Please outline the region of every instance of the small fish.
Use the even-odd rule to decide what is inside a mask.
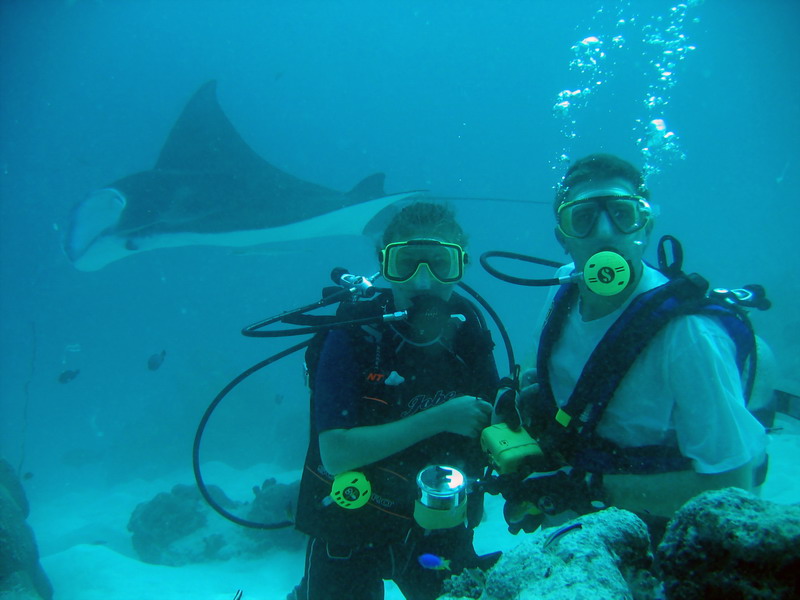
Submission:
[[[566,534],[571,531],[583,528],[582,527],[582,524],[579,522],[567,525],[558,529],[549,536],[546,540],[543,545],[543,549],[545,549],[549,546],[555,541],[559,539]]]
[[[32,479],[34,475],[32,472],[26,472],[22,475],[22,479],[26,481]]]
[[[149,370],[154,371],[158,370],[162,364],[167,351],[163,350],[159,353],[157,353],[150,356],[147,362],[147,366]]]
[[[274,402],[277,406],[282,404],[284,399],[284,395],[282,394],[275,394],[274,398]]]
[[[418,562],[423,568],[433,570],[450,570],[450,560],[443,559],[442,557],[428,553],[418,556]]]
[[[75,370],[65,370],[59,375],[57,379],[59,383],[64,384],[68,383],[75,379],[81,370],[77,369]]]

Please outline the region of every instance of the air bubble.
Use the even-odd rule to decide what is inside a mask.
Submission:
[[[684,156],[678,145],[678,135],[667,127],[664,110],[670,105],[671,91],[677,83],[682,62],[697,46],[690,45],[685,26],[698,20],[689,21],[688,12],[700,4],[702,0],[682,0],[674,3],[661,14],[643,17],[630,13],[638,8],[637,3],[623,2],[614,10],[598,9],[592,17],[594,32],[581,38],[571,46],[570,70],[577,79],[572,86],[559,92],[553,106],[553,114],[560,122],[560,130],[566,143],[562,151],[554,155],[554,161],[560,163],[569,160],[571,144],[578,136],[577,125],[583,110],[594,95],[599,94],[612,79],[622,52],[633,51],[642,53],[633,57],[627,64],[638,64],[643,58],[647,67],[643,74],[646,78],[646,87],[642,96],[642,113],[636,121],[634,138],[645,161],[644,171],[646,176],[657,172],[665,165]],[[635,44],[628,49],[632,34],[643,45]],[[625,26],[625,36],[619,35]]]

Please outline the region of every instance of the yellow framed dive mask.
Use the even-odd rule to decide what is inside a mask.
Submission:
[[[438,240],[425,238],[391,243],[381,250],[381,256],[382,275],[388,281],[398,283],[406,282],[415,276],[423,264],[427,266],[434,278],[442,283],[454,283],[462,279],[464,272],[464,267],[467,262],[467,255],[463,248],[457,244],[444,242]]]

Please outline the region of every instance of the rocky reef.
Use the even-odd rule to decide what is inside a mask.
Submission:
[[[217,560],[224,560],[240,556],[258,556],[274,548],[297,550],[304,545],[304,537],[292,529],[267,530],[247,529],[229,522],[212,510],[206,503],[194,485],[175,485],[169,493],[160,493],[147,502],[140,503],[133,512],[128,523],[128,529],[132,534],[132,543],[141,560],[148,563],[175,566]],[[259,487],[253,488],[254,498],[252,502],[238,503],[231,500],[217,487],[209,485],[209,492],[217,503],[232,514],[254,522],[271,523],[291,519],[291,508],[295,505],[299,484],[286,485],[269,478]]]
[[[52,587],[39,562],[39,556],[34,534],[26,520],[29,514],[29,506],[23,487],[12,466],[5,459],[0,459],[0,599],[19,600],[50,600],[53,596]]]
[[[666,595],[669,600],[759,599],[800,598],[800,505],[786,506],[762,500],[735,487],[720,491],[707,492],[696,497],[681,508],[670,523],[665,536],[657,551],[657,555]]]
[[[618,600],[628,598],[645,599],[656,598],[659,583],[650,572],[653,560],[649,545],[650,541],[646,526],[638,517],[626,511],[611,508],[601,512],[583,516],[561,527],[541,530],[526,536],[518,546],[506,553],[486,575],[474,570],[466,572],[446,582],[447,600],[479,599],[483,600],[564,599]]]
[[[580,517],[561,527],[542,530],[527,536],[489,571],[469,570],[445,582],[445,600],[479,599],[484,600],[623,600],[787,600],[800,598],[800,506],[779,505],[734,488],[703,493],[683,506],[668,524],[666,535],[653,556],[646,524],[632,513],[613,508]]]

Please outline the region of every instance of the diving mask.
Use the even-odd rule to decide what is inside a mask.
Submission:
[[[406,282],[415,276],[423,264],[427,266],[434,278],[442,283],[456,283],[463,277],[467,256],[462,247],[457,244],[444,242],[433,239],[413,239],[409,241],[389,243],[381,252],[382,275],[388,281],[398,283]]]
[[[605,211],[618,231],[624,234],[630,234],[643,228],[653,213],[651,206],[644,197],[629,195],[625,196],[615,195],[606,195],[565,202],[557,208],[558,229],[565,236],[575,238],[584,238],[590,235],[598,220],[601,211]]]

